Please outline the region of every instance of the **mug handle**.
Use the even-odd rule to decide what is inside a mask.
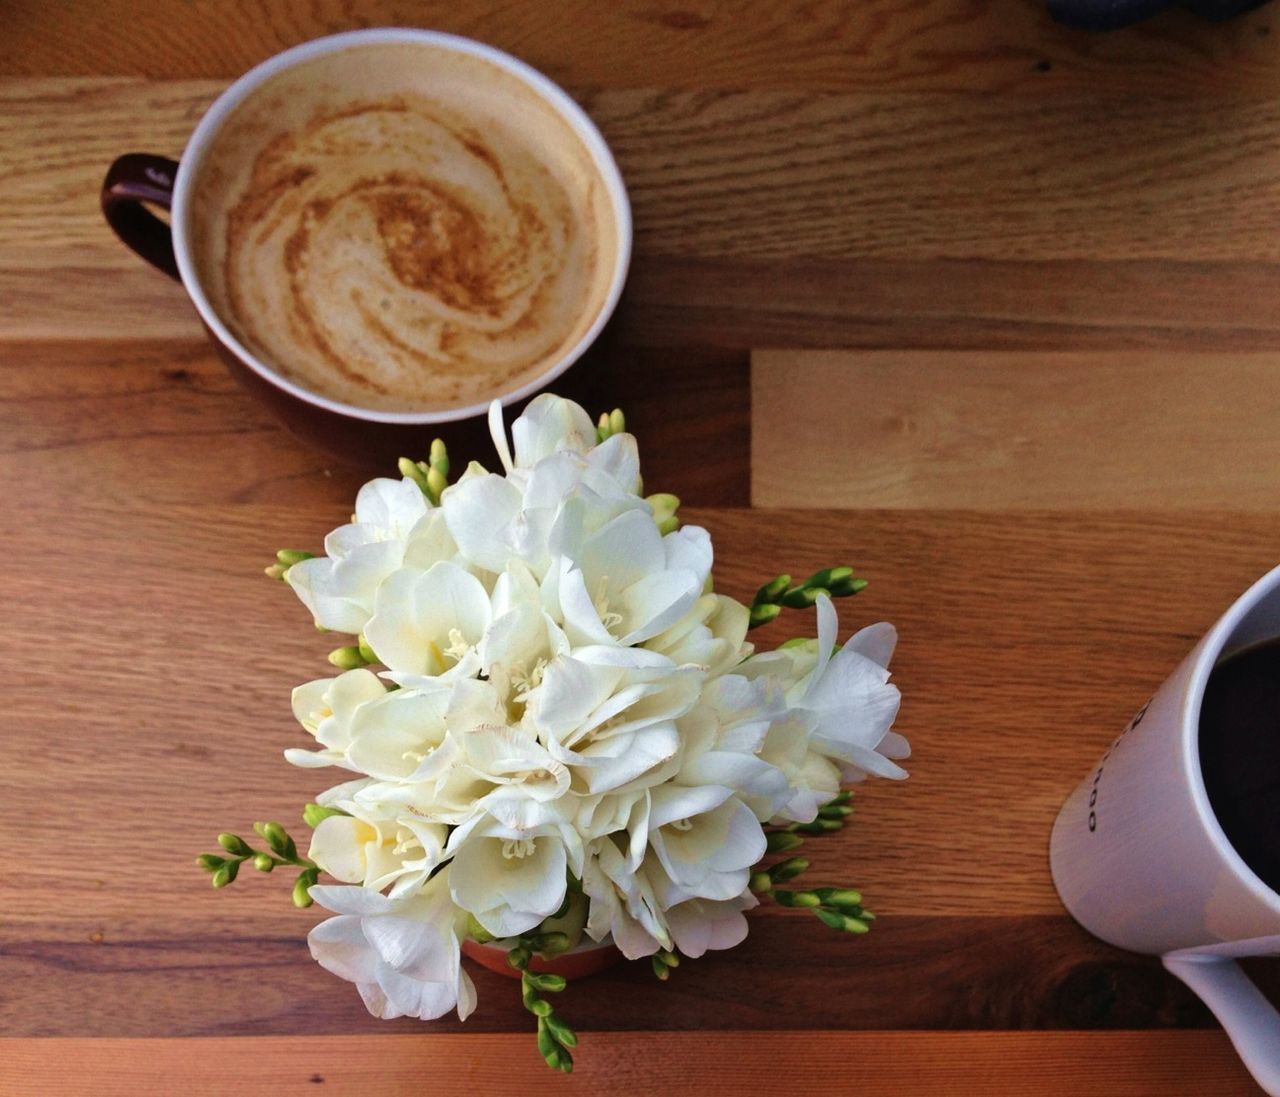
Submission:
[[[101,207],[107,222],[121,240],[140,257],[175,280],[180,280],[170,226],[147,209],[144,203],[149,203],[166,210],[170,210],[178,163],[170,158],[148,154],[132,153],[118,157],[106,172],[101,191]]]
[[[1188,986],[1211,1010],[1227,1033],[1241,1059],[1254,1078],[1271,1097],[1280,1097],[1280,1014],[1247,976],[1236,961],[1224,957],[1186,952],[1177,952],[1162,957],[1164,967]]]

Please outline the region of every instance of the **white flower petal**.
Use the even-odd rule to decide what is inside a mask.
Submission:
[[[495,572],[504,571],[511,551],[504,538],[505,531],[521,510],[521,492],[515,485],[495,474],[486,474],[458,482],[449,489],[442,501],[442,507],[449,530],[462,556],[480,568]]]
[[[653,637],[680,619],[693,604],[701,593],[701,582],[695,573],[685,570],[675,570],[649,574],[627,588],[618,599],[617,612],[622,614],[623,622],[618,628],[625,633],[618,642],[624,646],[639,644]]]
[[[512,425],[515,465],[524,468],[530,468],[542,459],[562,450],[585,453],[594,448],[598,441],[595,425],[582,407],[571,401],[546,392],[534,398]]]
[[[308,945],[312,956],[323,968],[342,979],[358,983],[366,983],[375,981],[378,958],[366,941],[361,925],[361,918],[353,915],[343,915],[322,921],[312,928],[308,936]]]
[[[326,885],[315,885],[310,888],[311,898],[325,908],[337,914],[362,916],[384,914],[395,908],[391,901],[381,894],[361,887]]]

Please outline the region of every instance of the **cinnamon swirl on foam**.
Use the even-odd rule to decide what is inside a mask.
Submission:
[[[578,341],[605,305],[618,247],[612,209],[590,153],[570,126],[515,76],[477,57],[386,45],[322,56],[266,84],[230,117],[198,171],[196,259],[215,310],[245,347],[291,380],[326,397],[365,408],[405,411],[444,409],[482,402],[534,379]]]

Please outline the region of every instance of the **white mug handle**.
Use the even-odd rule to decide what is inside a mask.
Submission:
[[[1280,1014],[1247,976],[1235,960],[1219,956],[1180,951],[1163,956],[1164,967],[1188,986],[1209,1008],[1223,1026],[1245,1066],[1270,1097],[1280,1097]]]

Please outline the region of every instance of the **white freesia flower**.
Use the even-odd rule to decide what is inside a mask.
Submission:
[[[358,494],[352,522],[333,531],[325,538],[325,556],[302,561],[287,571],[288,582],[321,627],[354,634],[361,631],[373,611],[374,598],[380,583],[404,563],[410,542],[417,542],[415,566],[427,567],[438,559],[449,559],[456,551],[442,521],[413,480],[376,479],[364,485]]]
[[[439,1018],[454,1008],[463,1021],[475,1009],[475,987],[461,966],[460,937],[465,919],[452,904],[449,895],[448,869],[429,880],[418,893],[395,901],[363,887],[312,886],[312,898],[338,915],[315,926],[307,939],[313,957],[329,972],[355,983],[370,1013],[385,1020],[408,1015],[425,1020]]]
[[[787,770],[765,754],[765,747],[774,725],[786,715],[782,694],[764,681],[753,681],[738,675],[725,675],[706,684],[696,707],[678,721],[684,749],[675,783],[687,786],[721,786],[736,792],[762,822],[774,818],[792,801],[795,791]]]
[[[349,800],[343,805],[348,814],[330,816],[321,820],[314,831],[308,856],[335,879],[380,891],[390,886],[392,898],[418,890],[441,861],[447,834],[446,826],[425,821],[406,811],[393,818],[359,817],[359,805]]]
[[[586,931],[597,942],[610,937],[627,959],[637,959],[672,946],[671,936],[666,926],[662,910],[647,874],[634,865],[612,838],[606,837],[595,842],[584,864],[582,879],[584,893],[591,899]]]
[[[564,818],[543,805],[528,801],[525,816],[509,824],[491,816],[480,817],[454,830],[447,849],[452,855],[450,879],[453,898],[459,907],[472,913],[484,928],[496,937],[511,937],[532,929],[562,906],[566,892],[566,869],[581,877],[583,857],[582,840]]]
[[[819,753],[845,764],[851,777],[861,770],[881,776],[902,779],[908,774],[890,759],[909,757],[909,747],[905,738],[890,731],[901,700],[897,687],[889,683],[888,665],[896,642],[896,630],[886,622],[870,626],[857,633],[833,656],[838,624],[836,611],[830,599],[823,595],[818,601],[818,658],[813,670],[792,689],[797,695],[795,708],[810,721],[810,742]]]
[[[747,937],[748,925],[744,912],[758,905],[758,900],[748,892],[731,899],[716,901],[702,899],[691,899],[671,907],[665,913],[666,921],[676,948],[687,957],[698,958],[710,950],[723,950],[735,947]]]
[[[542,394],[534,399],[512,426],[514,458],[507,447],[500,408],[496,405],[491,406],[489,417],[490,432],[506,472],[516,483],[521,483],[520,473],[537,469],[545,461],[577,457],[586,458],[588,475],[598,474],[609,477],[618,492],[638,495],[640,488],[638,449],[633,435],[622,432],[599,444],[595,427],[587,413],[577,403],[549,394]],[[603,486],[597,481],[596,490]]]
[[[316,680],[298,687],[293,691],[292,700],[294,715],[308,732],[313,735],[322,749],[315,752],[292,748],[285,751],[286,760],[301,767],[314,767],[336,765],[351,769],[358,768],[347,761],[347,753],[352,743],[352,723],[362,706],[385,695],[386,687],[371,671],[361,669],[346,672],[336,678]]]
[[[541,577],[548,564],[547,539],[565,500],[581,490],[596,502],[606,500],[644,507],[636,497],[640,482],[638,454],[633,436],[620,433],[597,445],[595,428],[580,406],[548,394],[535,399],[513,426],[515,457],[511,455],[499,410],[490,414],[490,429],[506,474],[491,473],[476,465],[441,499],[445,520],[462,556],[476,566],[489,571],[502,571],[512,557],[522,560]]]
[[[700,683],[695,672],[681,668],[657,653],[608,647],[582,647],[569,656],[556,658],[545,670],[541,683],[529,698],[526,719],[554,757],[571,769],[582,792],[595,795],[635,784],[649,785],[667,779],[678,757],[679,733],[675,721],[696,702]]]
[[[492,618],[490,596],[478,579],[455,563],[441,561],[425,571],[406,568],[394,573],[378,589],[374,613],[366,625],[365,636],[370,646],[400,684],[421,684],[424,679],[451,680],[473,676],[481,666],[477,648]]]
[[[650,790],[652,805],[649,820],[649,845],[674,886],[671,896],[681,892],[684,897],[722,900],[737,897],[746,890],[751,868],[764,856],[766,840],[760,824],[752,811],[726,788],[711,786],[692,788],[668,784]]]
[[[349,725],[351,740],[346,757],[351,768],[383,780],[409,780],[420,766],[442,743],[447,733],[445,715],[453,697],[446,688],[424,691],[402,689],[389,692],[363,705],[353,713]]]
[[[568,500],[550,542],[552,552],[561,558],[554,588],[567,635],[574,644],[616,644],[627,647],[651,639],[683,618],[701,595],[710,571],[712,555],[709,535],[701,527],[687,526],[664,537],[660,534],[647,507],[628,507],[598,529],[591,530],[586,518],[586,503],[580,494]]]
[[[745,641],[749,625],[749,609],[735,600],[718,594],[710,593],[699,598],[684,617],[644,644],[646,648],[666,655],[677,663],[698,665],[704,668],[710,679],[727,672],[752,654],[753,646]]]
[[[346,886],[312,886],[311,896],[337,914],[311,931],[311,952],[326,969],[356,984],[370,1011],[379,1017],[468,1015],[476,996],[460,962],[461,938],[559,932],[614,944],[630,959],[675,949],[691,958],[741,943],[756,899],[747,886],[766,851],[765,823],[810,822],[846,782],[871,774],[899,778],[908,743],[891,730],[900,699],[887,671],[896,636],[890,624],[871,625],[836,650],[837,619],[829,597],[817,598],[817,639],[758,654],[746,639],[752,611],[712,587],[713,548],[706,529],[660,525],[641,492],[637,442],[612,418],[604,443],[584,409],[545,394],[532,401],[507,434],[496,403],[490,415],[498,472],[474,463],[449,487],[444,448],[432,447],[430,480],[374,480],[360,491],[353,520],[325,539],[326,557],[294,564],[286,578],[322,626],[363,636],[362,659],[371,651],[382,664],[305,684],[293,691],[293,712],[317,745],[285,752],[300,767],[340,766],[356,778],[317,793],[316,804],[339,811],[317,821],[308,853],[319,868]]]
[[[787,789],[782,803],[774,805],[775,813],[771,818],[777,821],[807,823],[813,821],[821,807],[835,797],[840,789],[841,773],[837,764],[811,746],[810,723],[802,713],[789,711],[772,724],[759,753],[760,760],[773,767],[785,777]]]
[[[890,731],[901,700],[897,687],[889,683],[888,665],[896,642],[896,631],[887,623],[871,625],[856,634],[835,652],[838,619],[832,601],[824,595],[817,600],[818,640],[749,657],[736,672],[751,679],[768,681],[785,692],[788,708],[785,718],[768,737],[760,755],[787,772],[797,790],[810,785],[817,795],[833,795],[841,780],[858,780],[867,773],[901,780],[908,774],[893,761],[909,757],[910,749],[905,737]],[[788,811],[787,818],[802,818]]]

